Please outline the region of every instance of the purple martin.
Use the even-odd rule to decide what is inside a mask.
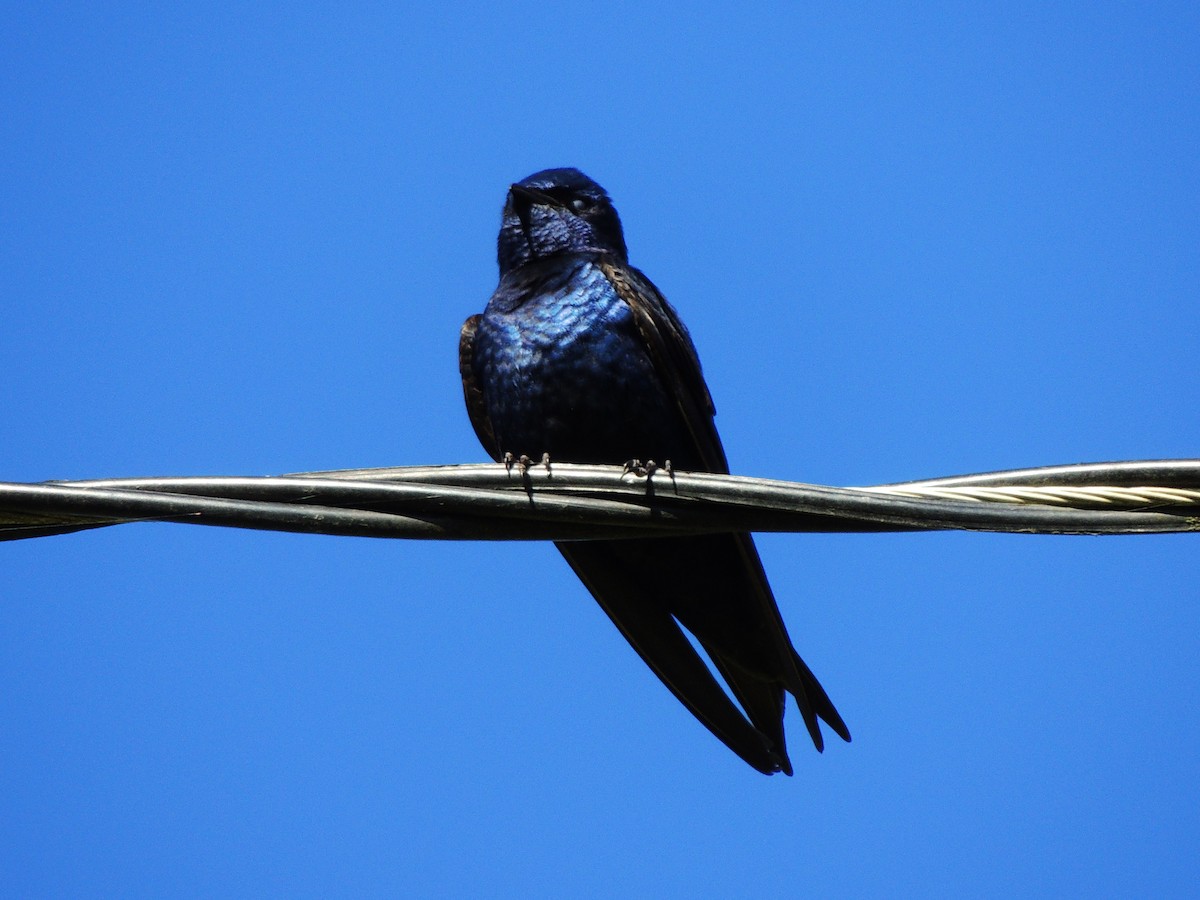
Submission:
[[[482,314],[469,317],[461,332],[459,359],[468,414],[482,445],[497,460],[521,456],[552,461],[620,465],[634,459],[668,461],[675,470],[728,473],[728,463],[713,420],[714,408],[691,338],[672,306],[644,274],[630,265],[619,216],[604,188],[574,168],[543,170],[509,187],[498,239],[499,284]],[[815,747],[824,749],[818,718],[847,742],[851,735],[822,687],[792,646],[750,534],[721,534],[672,538],[562,542],[555,545],[626,639],[675,696],[728,747],[759,772],[792,774],[783,725],[787,693],[795,699]],[[736,705],[686,636],[684,628],[704,650],[736,701]]]

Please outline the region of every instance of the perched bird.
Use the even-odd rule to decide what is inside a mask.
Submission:
[[[499,284],[482,314],[468,318],[460,335],[460,366],[469,416],[482,445],[497,460],[519,456],[553,461],[620,465],[634,459],[669,461],[675,470],[728,473],[727,461],[713,420],[714,409],[692,341],[677,314],[647,277],[629,263],[620,219],[605,189],[575,168],[541,170],[510,187],[498,239]],[[557,543],[558,549],[635,650],[685,706],[724,743],[758,771],[792,773],[783,726],[786,693],[793,694],[816,749],[824,749],[818,717],[848,742],[850,733],[820,684],[791,644],[750,534]],[[732,701],[683,632],[684,627],[703,648],[742,708]]]

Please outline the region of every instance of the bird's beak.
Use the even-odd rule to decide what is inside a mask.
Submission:
[[[562,207],[562,203],[555,198],[543,192],[514,183],[510,188],[510,201],[518,215],[524,218],[532,207],[536,205],[543,205],[555,207]]]
[[[561,203],[553,197],[540,191],[517,184],[511,184],[507,203],[519,219],[531,256],[537,256],[531,233],[531,212],[533,207],[539,205],[555,207],[562,207]]]

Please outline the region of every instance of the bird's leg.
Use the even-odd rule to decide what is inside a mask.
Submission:
[[[661,466],[652,459],[647,460],[644,465],[639,459],[635,458],[624,463],[622,474],[633,474],[638,477],[651,477],[659,470],[665,471],[670,477],[674,476],[672,465],[669,459]]]
[[[653,497],[655,491],[655,487],[653,477],[654,474],[659,468],[658,464],[652,459],[648,459],[642,473],[646,476],[646,497]]]
[[[507,471],[510,473],[514,467],[519,467],[521,475],[526,474],[528,470],[533,463],[529,456],[523,454],[519,456],[515,456],[512,452],[507,451],[503,454],[501,462],[505,465]]]
[[[667,459],[661,466],[652,459],[647,460],[645,464],[636,458],[628,461],[624,464],[622,475],[632,474],[636,477],[647,477],[647,494],[653,494],[653,477],[655,473],[661,471],[665,472],[674,485],[674,471],[671,460]]]
[[[501,458],[502,463],[510,474],[514,466],[519,467],[521,475],[527,475],[529,469],[535,465],[531,457],[525,454],[516,457],[512,452],[506,451]],[[540,464],[546,468],[548,473],[551,468],[551,461],[549,452],[544,452],[541,457]]]

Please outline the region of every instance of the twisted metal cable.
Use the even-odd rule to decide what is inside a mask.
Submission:
[[[1045,467],[858,488],[842,488],[744,477],[659,470],[648,476],[613,467],[566,464],[504,466],[496,464],[345,470],[274,477],[131,478],[30,484],[0,483],[0,540],[31,538],[137,521],[158,521],[296,532],[416,539],[493,540],[565,540],[644,537],[717,532],[874,532],[954,529],[1035,534],[1119,534],[1200,531],[1200,460],[1163,460]]]

